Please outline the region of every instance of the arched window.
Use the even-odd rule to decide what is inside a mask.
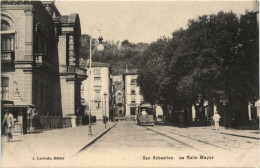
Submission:
[[[7,21],[3,20],[1,20],[1,31],[10,31],[11,29],[10,25]]]
[[[7,21],[2,19],[1,22],[1,49],[2,53],[5,52],[9,52],[14,51],[14,29],[13,31],[10,25]]]

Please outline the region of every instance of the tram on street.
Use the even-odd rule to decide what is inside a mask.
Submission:
[[[149,125],[153,126],[155,124],[154,115],[154,111],[153,107],[149,104],[141,104],[138,108],[137,121],[138,125],[145,126],[145,125]]]

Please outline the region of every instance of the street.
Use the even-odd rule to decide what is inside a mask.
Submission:
[[[120,122],[110,131],[95,143],[90,146],[73,158],[76,160],[86,158],[86,164],[91,163],[91,166],[128,167],[139,167],[141,165],[146,167],[171,166],[190,166],[194,167],[203,165],[207,167],[212,166],[231,166],[236,167],[251,166],[255,167],[258,163],[258,153],[259,139],[249,138],[238,136],[227,135],[220,131],[216,132],[213,127],[180,128],[169,126],[138,126],[134,121],[129,121],[125,122]],[[258,132],[254,130],[250,132]]]
[[[29,167],[33,166],[66,167],[159,167],[176,167],[180,166],[201,167],[201,165],[208,167],[216,166],[221,167],[254,167],[258,164],[259,134],[259,130],[236,130],[220,128],[220,131],[215,131],[214,127],[199,127],[181,128],[170,126],[161,125],[147,126],[138,126],[135,121],[124,121],[116,123],[109,122],[106,129],[101,121],[92,126],[93,132],[93,136],[88,136],[88,126],[51,130],[44,131],[36,134],[18,135],[14,136],[13,142],[7,143],[5,137],[2,137],[2,167]]]

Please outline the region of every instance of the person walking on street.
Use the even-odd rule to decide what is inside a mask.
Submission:
[[[5,109],[5,114],[4,119],[2,125],[6,124],[4,125],[6,125],[5,128],[5,132],[7,137],[7,141],[10,142],[10,139],[11,141],[13,137],[12,136],[11,129],[14,128],[14,120],[13,116],[10,112],[9,109]]]
[[[213,117],[213,119],[215,123],[215,130],[218,131],[219,129],[219,122],[221,117],[220,116],[218,113],[215,113]]]

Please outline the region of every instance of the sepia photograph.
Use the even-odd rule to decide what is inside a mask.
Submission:
[[[260,146],[259,126],[260,108],[259,83],[259,0],[175,0],[171,1],[127,0],[1,0],[1,145],[1,168],[10,168],[140,168],[256,168],[260,167],[259,158]]]

